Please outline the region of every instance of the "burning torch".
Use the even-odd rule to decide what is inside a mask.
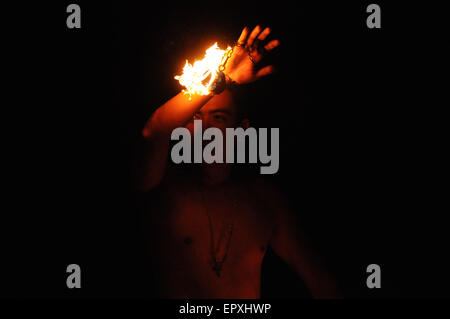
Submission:
[[[226,87],[227,77],[223,71],[228,60],[233,55],[233,49],[229,45],[225,51],[219,48],[216,41],[216,43],[206,50],[205,56],[202,60],[196,61],[191,65],[187,59],[181,75],[174,76],[176,80],[178,80],[181,85],[184,86],[183,93],[189,95],[189,100],[192,94],[207,95],[211,93],[218,94],[222,92]],[[233,81],[228,77],[229,82]]]

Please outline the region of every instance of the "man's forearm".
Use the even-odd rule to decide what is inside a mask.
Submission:
[[[146,139],[145,149],[143,155],[143,161],[140,166],[140,179],[138,186],[141,191],[147,191],[153,188],[159,184],[164,176],[167,158],[169,150],[170,135],[175,128],[185,126],[192,118],[197,111],[213,97],[213,95],[207,95],[203,96],[197,95],[192,95],[191,99],[183,93],[180,93],[169,100],[156,110],[147,122],[141,133]]]
[[[148,137],[156,135],[170,135],[173,129],[186,125],[192,118],[194,114],[215,95],[192,95],[190,100],[188,95],[180,92],[156,110],[147,122],[142,132],[144,137]]]

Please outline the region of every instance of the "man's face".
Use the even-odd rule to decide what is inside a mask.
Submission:
[[[229,91],[225,91],[219,95],[218,95],[213,98],[207,103],[195,114],[193,118],[186,126],[193,135],[194,127],[194,120],[202,120],[202,126],[203,130],[212,127],[219,128],[225,136],[225,128],[236,127],[239,125],[236,107],[232,97],[232,95]]]

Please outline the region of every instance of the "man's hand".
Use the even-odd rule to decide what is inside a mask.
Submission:
[[[226,65],[225,72],[231,79],[239,84],[244,84],[253,82],[262,77],[271,74],[274,70],[273,66],[266,66],[260,69],[258,68],[258,64],[262,59],[265,51],[270,51],[277,47],[280,44],[278,40],[273,40],[263,46],[262,43],[272,31],[268,28],[266,28],[261,32],[261,26],[256,26],[250,34],[247,27],[244,28],[238,40],[237,45],[233,48],[233,53]]]

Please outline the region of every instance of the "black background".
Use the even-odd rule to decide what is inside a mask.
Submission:
[[[343,285],[345,296],[359,298],[448,297],[447,235],[444,218],[449,209],[443,203],[446,180],[443,169],[445,144],[439,140],[445,132],[443,110],[447,104],[439,98],[446,88],[437,76],[443,72],[438,44],[444,41],[436,12],[443,10],[436,5],[377,2],[382,8],[382,29],[366,28],[366,7],[371,2],[331,3],[312,1],[293,4],[274,2],[241,4],[210,2],[206,5],[123,1],[98,2],[77,1],[82,10],[82,28],[69,30],[66,26],[66,1],[52,4],[25,4],[7,10],[7,81],[3,94],[4,126],[5,194],[2,226],[1,295],[7,297],[153,297],[152,280],[140,235],[132,172],[141,129],[152,110],[180,90],[173,78],[188,57],[197,56],[215,40],[224,46],[237,38],[243,26],[270,26],[282,44],[272,59],[278,70],[276,74],[249,87],[249,100],[254,110],[254,126],[280,128],[280,172],[270,178],[279,186],[294,207],[320,253]],[[303,283],[270,251],[263,265],[263,297],[309,297]],[[73,262],[82,267],[82,290],[69,290],[66,286],[66,266]],[[373,263],[380,264],[382,271],[382,289],[370,290],[366,287],[366,266]]]

